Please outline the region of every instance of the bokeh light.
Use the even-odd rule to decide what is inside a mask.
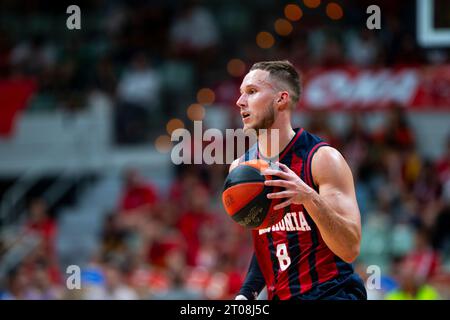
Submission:
[[[197,94],[197,99],[198,103],[203,104],[212,104],[215,100],[215,94],[212,89],[207,88],[203,88],[199,90]]]
[[[245,64],[242,60],[238,59],[232,59],[228,62],[227,66],[227,70],[230,75],[234,77],[238,77],[242,76],[245,72],[246,65]]]
[[[187,112],[188,118],[193,121],[199,121],[203,119],[205,115],[205,108],[200,104],[193,104],[188,107]]]
[[[320,5],[321,1],[319,0],[305,0],[303,1],[306,7],[311,8],[316,8]]]
[[[169,136],[167,135],[162,135],[158,137],[157,137],[155,141],[155,147],[159,153],[166,153],[170,151],[172,144],[172,142]]]
[[[184,128],[184,123],[180,119],[174,118],[167,122],[166,129],[169,135],[172,134],[173,131],[179,128]]]
[[[343,10],[341,6],[339,4],[335,3],[329,3],[326,8],[326,12],[328,17],[333,20],[338,20],[342,18],[343,16]]]
[[[261,32],[259,32],[256,38],[256,42],[259,47],[265,49],[271,48],[274,45],[275,41],[275,40],[271,33],[263,31]]]
[[[282,36],[286,36],[290,34],[292,32],[293,28],[292,24],[287,20],[285,19],[277,19],[275,22],[274,26],[276,33]]]
[[[298,5],[294,4],[289,4],[285,6],[284,13],[287,19],[291,20],[292,21],[296,21],[300,20],[303,14],[302,10],[301,9]]]

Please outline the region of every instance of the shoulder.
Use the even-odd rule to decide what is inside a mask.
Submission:
[[[330,165],[330,166],[338,164],[345,160],[341,153],[336,149],[328,145],[323,145],[316,151],[312,159],[313,163],[317,166],[323,166]]]
[[[341,153],[336,149],[327,145],[322,146],[315,152],[311,161],[311,171],[314,182],[319,186],[322,182],[326,182],[332,180],[341,180],[349,176],[352,177],[350,169],[346,161]]]

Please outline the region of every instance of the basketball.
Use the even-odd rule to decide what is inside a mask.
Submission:
[[[242,226],[251,229],[262,229],[270,227],[280,221],[284,215],[284,210],[273,210],[274,206],[279,203],[281,199],[268,199],[267,194],[281,191],[282,188],[277,187],[265,186],[264,181],[272,179],[272,176],[262,174],[262,172],[270,166],[266,161],[259,160],[251,160],[240,164],[228,174],[225,181],[222,196],[223,206],[230,217],[236,222]]]

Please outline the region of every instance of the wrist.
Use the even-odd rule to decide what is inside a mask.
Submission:
[[[319,195],[314,189],[308,186],[307,186],[306,190],[301,191],[302,197],[302,204],[305,205],[311,204],[313,202],[318,199]]]

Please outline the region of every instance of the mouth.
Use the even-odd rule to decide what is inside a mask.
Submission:
[[[244,122],[249,119],[250,115],[250,113],[245,111],[246,112],[241,112],[241,116]]]

